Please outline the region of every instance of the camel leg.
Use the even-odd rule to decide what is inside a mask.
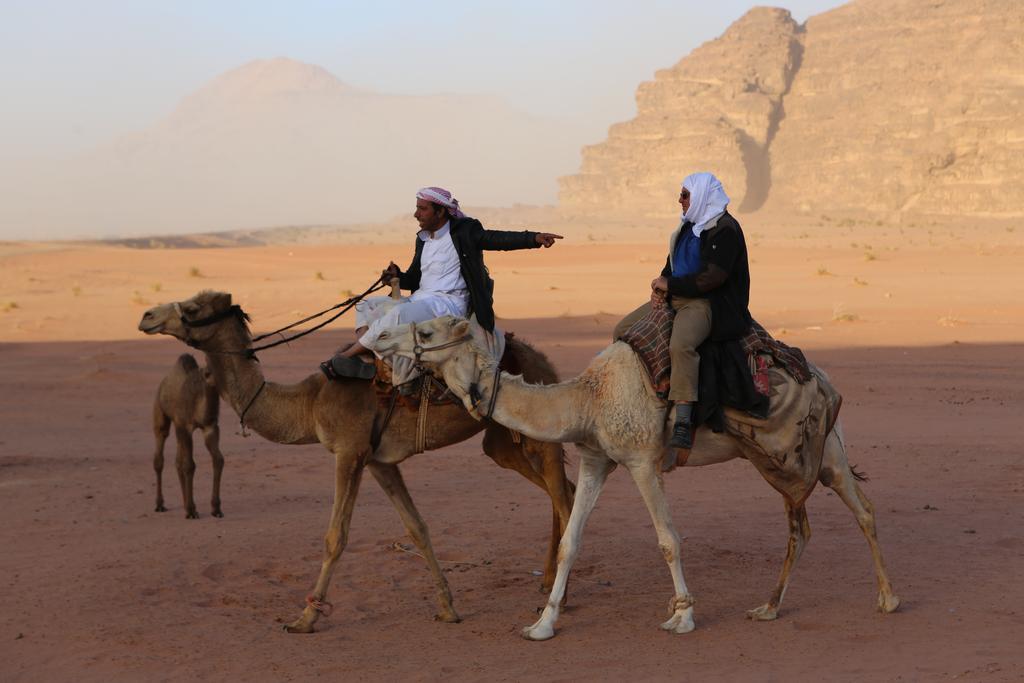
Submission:
[[[153,465],[156,476],[156,495],[155,512],[166,512],[162,490],[162,473],[164,465],[164,446],[169,433],[170,419],[155,404],[153,414],[153,428],[155,440],[155,450],[153,460]]]
[[[578,554],[583,528],[596,503],[608,475],[616,466],[615,462],[602,453],[586,450],[581,452],[579,473],[575,497],[568,525],[559,545],[557,571],[555,581],[541,617],[532,625],[523,629],[522,634],[528,640],[545,640],[553,637],[555,623],[558,617],[567,582],[568,575]]]
[[[568,522],[572,504],[572,483],[565,477],[563,452],[560,444],[541,442],[523,437],[521,444],[514,444],[508,429],[493,424],[486,430],[483,442],[484,452],[501,467],[515,471],[545,491],[551,500],[553,515],[552,534],[550,538],[541,590],[550,593],[557,567],[557,553],[559,544]],[[537,472],[526,450],[534,451],[541,466],[541,473]]]
[[[307,599],[307,603],[300,618],[284,627],[288,633],[312,633],[316,622],[325,604],[324,601],[333,571],[347,542],[352,514],[367,454],[336,453],[335,494],[331,517],[325,539],[324,557],[320,573],[312,594]]]
[[[413,502],[397,466],[371,461],[368,465],[370,471],[397,510],[408,533],[424,557],[435,580],[440,611],[435,618],[446,623],[456,623],[461,621],[453,606],[450,588],[436,558],[429,535],[427,526],[420,515]]]
[[[781,573],[776,586],[768,602],[747,612],[748,618],[760,621],[766,621],[775,619],[787,588],[791,573],[811,535],[811,530],[804,505],[793,506],[789,501],[785,501],[789,530],[789,538],[786,555]]]
[[[550,592],[553,585],[557,566],[557,553],[558,545],[567,527],[572,508],[574,492],[573,483],[565,476],[564,461],[564,452],[561,444],[545,443],[528,440],[524,439],[524,449],[530,444],[541,451],[542,474],[552,506],[552,533],[546,560],[542,588],[546,592]],[[563,607],[566,602],[563,597]]]
[[[647,506],[657,534],[659,546],[671,573],[674,586],[674,594],[669,603],[670,618],[659,626],[664,630],[679,634],[690,632],[694,629],[693,610],[694,601],[686,586],[682,566],[679,537],[673,525],[660,474],[662,455],[660,451],[651,458],[644,460],[630,467],[630,472]]]
[[[878,544],[873,506],[860,488],[850,468],[841,438],[838,433],[839,425],[827,438],[820,480],[834,490],[853,513],[869,545],[873,558],[879,589],[877,605],[880,612],[889,613],[896,611],[900,604],[900,598],[894,594]]]
[[[211,456],[213,468],[213,484],[211,501],[212,515],[219,518],[223,518],[220,495],[221,477],[225,461],[222,453],[219,448],[219,426],[216,424],[203,429],[204,439],[205,445]]]
[[[198,519],[198,514],[194,503],[193,490],[195,464],[193,454],[193,443],[191,431],[185,428],[176,426],[177,454],[176,465],[184,503],[187,519]]]

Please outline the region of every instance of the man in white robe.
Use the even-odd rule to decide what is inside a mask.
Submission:
[[[494,319],[491,293],[493,286],[483,262],[482,251],[491,249],[506,250],[552,246],[560,235],[527,231],[517,232],[487,230],[476,220],[468,217],[460,210],[458,202],[446,189],[429,187],[417,191],[415,217],[420,225],[413,262],[404,274],[392,261],[382,274],[384,283],[397,278],[403,289],[413,290],[411,295],[400,299],[372,297],[356,305],[358,341],[321,366],[328,377],[344,376],[370,379],[374,373],[373,366],[359,360],[358,356],[367,353],[382,330],[406,323],[423,321],[445,315],[468,317],[473,314],[485,331],[494,333]]]

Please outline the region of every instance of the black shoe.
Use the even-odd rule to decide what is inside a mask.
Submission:
[[[370,380],[376,375],[376,366],[354,358],[337,355],[327,361],[321,362],[320,367],[321,371],[331,380],[337,380],[344,377]]]
[[[693,446],[693,429],[691,423],[685,420],[681,420],[675,422],[671,439],[668,445],[673,448],[690,450]]]

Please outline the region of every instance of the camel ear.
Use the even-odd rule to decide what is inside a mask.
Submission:
[[[458,338],[464,337],[470,333],[470,325],[469,321],[463,319],[458,321],[452,328],[453,337]]]

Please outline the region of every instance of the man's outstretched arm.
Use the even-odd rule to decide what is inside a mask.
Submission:
[[[528,231],[505,231],[482,229],[478,243],[481,250],[511,250],[526,249],[552,246],[556,240],[563,239],[563,236],[551,233]]]

